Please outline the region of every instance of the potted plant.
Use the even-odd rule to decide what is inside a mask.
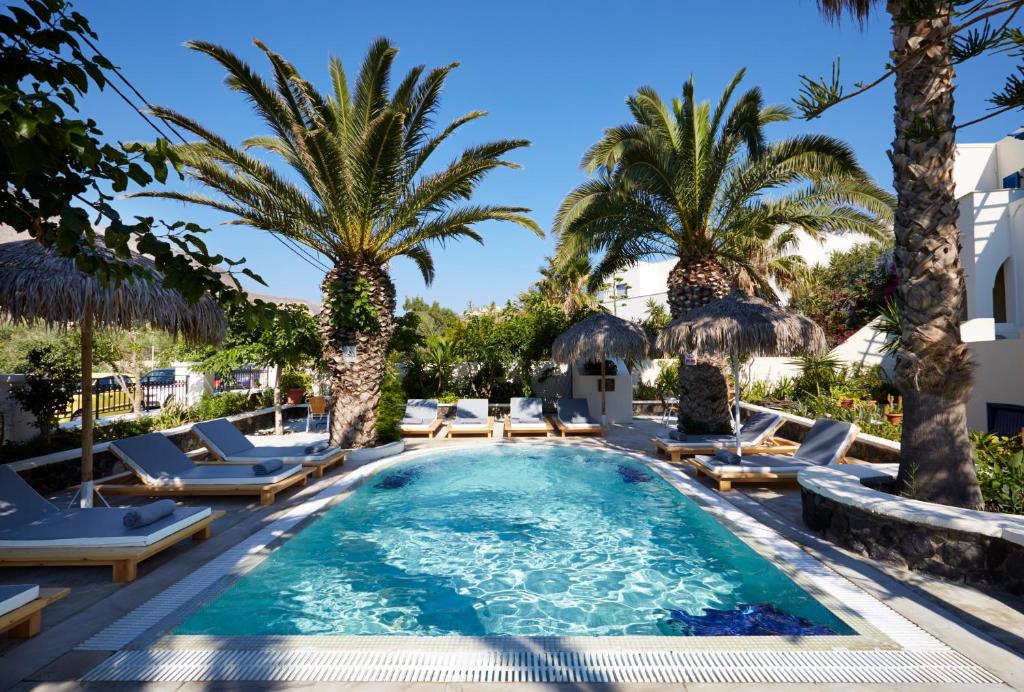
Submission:
[[[888,402],[886,406],[884,416],[889,424],[898,425],[902,423],[903,413],[903,408],[902,396],[895,397],[892,395],[888,395],[887,400]]]
[[[306,390],[311,381],[310,376],[294,371],[287,371],[281,374],[280,383],[281,389],[285,391],[286,397],[287,404],[299,404],[303,402]]]
[[[841,408],[848,410],[852,409],[856,400],[848,388],[838,386],[834,386],[830,388],[830,394],[838,403]]]

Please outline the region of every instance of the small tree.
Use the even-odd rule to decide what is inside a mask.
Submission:
[[[137,419],[141,418],[144,405],[144,388],[142,384],[144,365],[147,361],[155,361],[158,354],[163,358],[168,350],[174,343],[173,337],[167,333],[146,327],[140,329],[124,330],[118,329],[101,331],[96,337],[94,347],[94,360],[110,367],[118,384],[123,391],[132,395],[133,416]],[[126,373],[130,378],[131,385],[121,373]]]
[[[302,367],[321,357],[320,339],[315,319],[306,306],[293,304],[266,306],[267,315],[253,317],[250,311],[229,310],[229,329],[223,347],[201,362],[201,367],[208,370],[222,372],[232,370],[247,364],[254,364],[265,367],[276,366],[277,371],[273,384],[273,399],[275,411],[275,434],[283,434],[283,416],[280,377],[283,369]]]
[[[79,388],[80,374],[75,352],[49,345],[30,349],[26,356],[25,363],[26,383],[12,390],[12,396],[22,409],[32,414],[35,418],[33,425],[38,428],[45,443],[50,441],[52,431],[57,427],[59,419],[67,410]]]

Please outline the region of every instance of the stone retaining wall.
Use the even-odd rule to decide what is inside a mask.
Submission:
[[[891,516],[880,516],[826,498],[805,488],[801,488],[804,523],[813,530],[822,533],[828,540],[875,559],[952,580],[998,585],[1017,595],[1024,595],[1024,547],[1000,538],[910,523]]]

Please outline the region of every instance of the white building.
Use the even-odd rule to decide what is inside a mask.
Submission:
[[[611,290],[602,293],[602,304],[608,310],[625,319],[640,321],[646,317],[648,300],[652,299],[662,305],[666,305],[667,285],[668,276],[678,259],[670,258],[659,261],[640,263],[625,271],[617,273],[614,283],[618,290],[619,299],[611,301]],[[868,237],[853,233],[825,237],[821,243],[801,233],[797,233],[800,239],[793,253],[802,256],[809,266],[825,265],[833,253],[847,250],[856,245],[869,241]]]
[[[965,302],[963,311],[962,338],[968,343],[977,364],[974,388],[968,406],[968,424],[973,429],[1017,433],[1024,425],[1024,342],[1020,337],[1024,324],[1024,217],[1021,213],[1024,197],[1021,187],[1021,172],[1024,167],[1024,140],[1008,136],[993,144],[960,144],[953,174],[959,206],[960,255],[965,277]]]

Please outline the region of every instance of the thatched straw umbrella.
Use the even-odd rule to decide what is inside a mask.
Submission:
[[[605,389],[606,361],[608,357],[631,358],[643,358],[648,354],[650,344],[645,331],[638,325],[601,311],[578,322],[556,338],[552,345],[552,356],[555,361],[562,363],[589,362],[599,359],[601,368],[601,407],[602,425],[605,421]]]
[[[94,326],[110,326],[128,329],[148,324],[193,341],[217,343],[223,340],[227,325],[225,317],[217,303],[207,295],[192,305],[178,292],[163,286],[162,277],[149,259],[136,255],[129,261],[147,270],[152,278],[122,282],[116,289],[105,286],[93,275],[80,271],[73,260],[63,257],[32,239],[0,244],[0,313],[15,321],[39,321],[51,326],[63,327],[76,322],[81,331],[82,389],[82,477],[81,506],[92,506],[93,480],[92,339]]]
[[[765,356],[810,354],[821,354],[827,349],[824,333],[816,323],[806,317],[741,292],[736,292],[724,298],[695,309],[669,324],[658,336],[657,346],[665,351],[682,353],[731,354],[734,379],[736,446],[740,453],[740,407],[739,360],[742,355]]]

